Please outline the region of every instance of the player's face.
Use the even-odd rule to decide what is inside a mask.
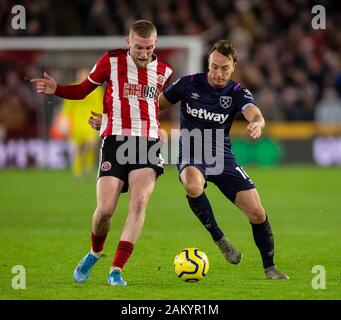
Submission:
[[[213,51],[210,55],[208,60],[209,64],[208,69],[209,67],[208,74],[208,81],[211,86],[217,88],[221,88],[226,86],[228,82],[235,67],[235,63],[232,56],[227,57],[217,51]]]
[[[129,36],[126,41],[131,57],[137,66],[141,68],[146,68],[149,62],[151,62],[153,53],[154,52],[157,40],[156,39],[156,34],[154,33],[148,38],[143,38],[139,36],[134,32],[129,34]]]

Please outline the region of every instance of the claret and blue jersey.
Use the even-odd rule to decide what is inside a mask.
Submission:
[[[180,124],[180,128],[185,128],[190,130],[195,128],[204,129],[210,128],[215,129],[224,129],[227,138],[234,118],[237,113],[250,106],[256,106],[252,94],[248,90],[241,87],[240,84],[231,79],[224,88],[218,89],[213,88],[208,82],[207,77],[207,73],[199,73],[182,77],[164,90],[164,94],[168,101],[174,104],[181,100]]]
[[[203,130],[212,129],[213,138],[215,137],[216,129],[223,129],[224,135],[224,153],[230,153],[230,141],[229,134],[232,123],[237,113],[244,110],[248,107],[256,105],[252,95],[247,89],[242,88],[240,84],[231,79],[224,88],[215,89],[208,82],[207,73],[200,73],[182,77],[167,88],[163,92],[167,100],[173,104],[181,100],[180,111],[180,129],[186,129],[191,130],[196,129]]]
[[[249,91],[233,80],[229,80],[225,87],[217,89],[212,87],[208,82],[207,73],[199,73],[194,75],[184,76],[172,84],[163,91],[164,96],[170,103],[174,104],[180,101],[180,124],[179,159],[178,169],[181,172],[184,167],[195,164],[198,169],[202,172],[206,179],[217,184],[230,199],[234,199],[236,192],[254,187],[252,181],[237,163],[233,152],[232,154],[229,134],[234,118],[238,112],[243,111],[247,108],[256,106],[252,95]],[[203,133],[207,130],[211,132],[211,139],[201,141],[201,157],[196,158],[196,154],[193,150],[196,146],[193,139],[187,139],[190,143],[190,152],[186,154],[185,147],[185,133],[195,131],[201,133],[203,138],[207,136]],[[218,164],[207,161],[207,154],[211,154]],[[221,150],[221,156],[219,159],[218,150]],[[218,170],[208,170],[213,167]],[[230,186],[226,185],[228,179]]]

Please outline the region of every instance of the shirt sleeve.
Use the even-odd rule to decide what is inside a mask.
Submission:
[[[166,98],[170,103],[174,104],[181,100],[184,96],[186,92],[186,89],[188,84],[187,77],[182,77],[167,87],[163,92],[163,93]]]
[[[84,80],[84,81],[79,84],[62,86],[61,85],[57,85],[55,95],[65,99],[78,100],[83,99],[90,93],[95,89],[97,88],[97,84],[94,84],[87,79]]]
[[[244,88],[243,88],[238,92],[237,99],[237,108],[239,111],[243,111],[249,107],[253,107],[252,106],[256,107],[256,104],[254,100],[253,96],[249,90]]]
[[[170,71],[168,76],[163,87],[164,88],[163,90],[169,86],[172,78],[173,76],[173,70],[171,69],[169,69]]]
[[[88,76],[88,80],[92,83],[98,85],[100,85],[108,79],[110,75],[110,61],[108,52],[107,52],[99,59],[90,72]]]

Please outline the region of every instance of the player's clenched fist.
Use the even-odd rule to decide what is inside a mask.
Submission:
[[[88,119],[88,122],[92,128],[96,130],[100,130],[101,126],[102,118],[102,114],[99,114],[93,111],[91,111],[92,117],[91,115]]]
[[[50,94],[54,94],[55,93],[57,88],[57,84],[55,80],[46,73],[44,73],[44,78],[38,79],[31,79],[31,82],[36,84],[36,88],[38,93]]]

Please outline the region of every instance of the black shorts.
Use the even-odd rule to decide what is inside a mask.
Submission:
[[[233,155],[229,155],[224,158],[223,171],[219,174],[209,174],[207,170],[208,166],[204,163],[197,163],[192,159],[185,161],[180,157],[180,162],[177,166],[180,175],[182,170],[188,166],[193,166],[197,168],[202,174],[205,179],[205,183],[204,188],[208,187],[207,186],[207,181],[214,183],[225,196],[233,203],[235,202],[236,195],[239,191],[243,191],[248,190],[256,188],[255,187],[254,183],[242,167],[238,165]]]
[[[118,178],[124,182],[124,186],[122,192],[127,192],[129,187],[128,182],[128,176],[130,171],[143,168],[151,168],[155,170],[156,174],[156,178],[163,174],[164,169],[163,168],[164,161],[161,155],[162,142],[158,139],[145,137],[127,136],[108,136],[103,138],[100,151],[98,174],[97,178],[104,176],[113,176]]]

